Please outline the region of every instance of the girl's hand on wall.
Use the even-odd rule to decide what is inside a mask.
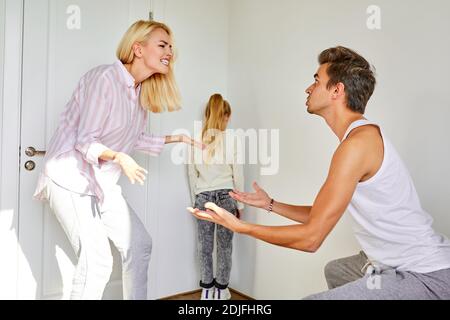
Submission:
[[[133,158],[126,154],[121,152],[117,152],[114,158],[113,162],[118,163],[121,167],[121,168],[124,173],[129,179],[133,185],[136,181],[142,185],[143,185],[146,178],[146,174],[148,174],[148,171],[141,167],[135,162]]]

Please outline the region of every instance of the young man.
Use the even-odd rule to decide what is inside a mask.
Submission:
[[[243,233],[273,244],[308,252],[316,252],[346,210],[351,214],[355,223],[354,232],[363,250],[360,254],[330,262],[325,268],[325,274],[330,290],[307,298],[312,299],[450,299],[450,241],[437,233],[431,228],[432,218],[420,207],[420,202],[409,173],[395,150],[378,125],[370,122],[363,117],[366,105],[373,92],[376,81],[370,65],[362,56],[344,46],[324,50],[319,56],[319,69],[314,76],[315,82],[305,90],[308,95],[306,103],[308,112],[322,117],[341,142],[333,156],[328,175],[312,206],[298,206],[281,203],[270,198],[266,192],[254,183],[255,193],[232,192],[231,196],[237,200],[253,206],[275,212],[299,223],[287,226],[263,226],[244,222],[212,203],[207,204],[208,212],[190,208],[191,212],[198,218],[218,223],[236,232]]]

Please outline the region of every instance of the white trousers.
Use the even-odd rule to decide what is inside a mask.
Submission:
[[[53,182],[49,182],[47,189],[47,196],[50,206],[65,232],[78,258],[71,295],[71,299],[101,299],[106,285],[109,280],[112,270],[113,260],[108,238],[111,240],[121,254],[122,263],[123,299],[147,299],[147,290],[148,268],[152,246],[151,238],[140,219],[127,203],[120,192],[113,197],[113,204],[104,211],[100,212],[95,197],[76,193],[61,187]]]

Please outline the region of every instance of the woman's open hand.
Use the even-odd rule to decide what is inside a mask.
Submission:
[[[143,185],[146,178],[146,174],[148,174],[148,171],[138,165],[132,157],[122,152],[118,152],[114,157],[113,162],[120,164],[121,168],[124,173],[129,179],[133,185],[136,181],[142,185]]]

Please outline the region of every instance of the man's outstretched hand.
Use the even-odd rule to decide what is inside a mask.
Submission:
[[[242,192],[238,190],[232,190],[229,194],[232,198],[240,202],[259,208],[268,209],[271,201],[271,199],[265,190],[259,187],[259,185],[255,182],[253,182],[253,187],[255,191],[252,193]]]
[[[219,224],[232,231],[235,232],[241,233],[245,224],[246,223],[240,220],[230,212],[222,208],[211,202],[205,204],[206,211],[202,211],[197,208],[188,207],[187,210],[191,212],[196,218],[212,222]]]

